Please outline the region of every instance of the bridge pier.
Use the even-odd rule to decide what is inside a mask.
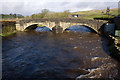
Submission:
[[[60,26],[60,22],[58,21],[55,22],[55,27],[52,28],[52,31],[55,33],[62,33],[63,32],[63,28]]]
[[[62,33],[63,32],[63,28],[59,26],[56,26],[52,28],[52,31],[55,33]]]

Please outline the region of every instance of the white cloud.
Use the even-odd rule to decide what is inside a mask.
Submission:
[[[46,2],[44,3],[49,2],[118,2],[120,0],[68,0],[70,1],[62,0],[3,0],[0,2],[38,2],[36,3],[40,2],[43,3]]]
[[[112,8],[117,8],[117,2],[120,0],[110,0],[112,1],[106,0],[102,0],[96,1],[98,0],[93,0],[89,2],[89,0],[69,0],[69,2],[65,0],[2,0],[4,1],[0,1],[0,5],[2,5],[2,10],[0,12],[3,13],[19,13],[25,15],[29,15],[35,13],[39,13],[42,9],[46,9],[44,8],[51,10],[49,11],[53,11],[60,12],[66,10],[70,10],[71,12],[76,11],[82,11],[94,9],[103,9],[107,7],[108,6],[110,6]],[[107,2],[109,3],[106,3]]]

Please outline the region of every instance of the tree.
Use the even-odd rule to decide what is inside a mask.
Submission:
[[[43,9],[41,12],[41,18],[44,18],[45,16],[49,11],[48,9]]]
[[[70,11],[69,10],[65,10],[63,13],[63,17],[69,17]]]

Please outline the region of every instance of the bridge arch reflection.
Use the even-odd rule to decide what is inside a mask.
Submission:
[[[26,27],[24,31],[29,31],[33,30],[38,31],[52,31],[49,27],[39,24],[33,24],[29,25],[28,27]]]
[[[63,31],[68,31],[68,30],[72,31],[76,31],[87,32],[92,32],[97,33],[95,30],[88,26],[84,25],[74,25],[70,26]]]

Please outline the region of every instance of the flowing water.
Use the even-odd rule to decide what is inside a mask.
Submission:
[[[51,80],[55,80],[62,79],[60,80],[67,79],[71,79],[92,78],[119,78],[119,71],[118,62],[109,56],[110,52],[108,51],[107,40],[104,38],[99,36],[99,35],[92,32],[88,29],[84,27],[83,28],[79,27],[77,27],[73,29],[71,27],[66,30],[71,30],[70,32],[66,31],[63,33],[57,34],[53,33],[48,30],[47,32],[39,32],[39,28],[35,31],[19,32],[10,36],[3,38],[2,45],[3,43],[2,50],[2,63],[3,71],[2,69],[3,75],[3,79],[10,79],[15,80],[22,79],[35,79],[42,80],[46,79]],[[47,29],[43,29],[41,30],[45,30]],[[79,28],[80,30],[77,29]]]

